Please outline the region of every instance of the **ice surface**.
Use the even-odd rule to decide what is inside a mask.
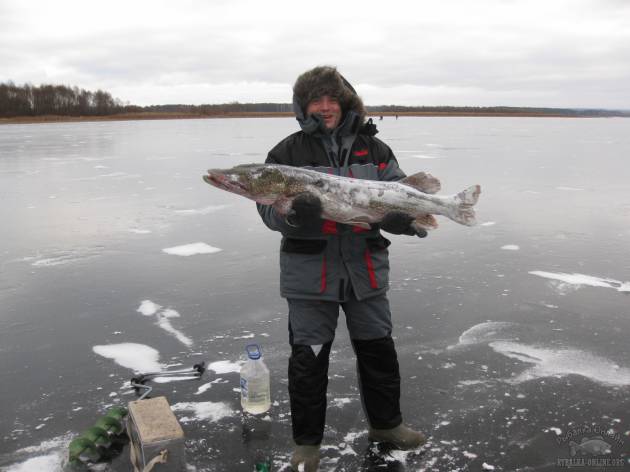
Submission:
[[[622,282],[614,279],[597,277],[578,273],[568,274],[570,273],[557,273],[542,271],[530,271],[529,274],[535,275],[541,277],[558,281],[567,284],[579,286],[584,285],[596,287],[611,288],[621,292],[630,292],[630,282]]]
[[[485,343],[500,340],[511,340],[518,339],[517,330],[521,327],[515,323],[507,322],[488,321],[483,323],[478,324],[468,329],[461,334],[459,338],[459,345],[469,345]]]
[[[198,242],[194,243],[188,244],[163,249],[162,251],[167,254],[187,257],[189,256],[201,254],[210,254],[222,251],[220,250],[222,249],[214,247],[202,242]]]
[[[121,344],[99,345],[93,346],[93,351],[97,354],[112,360],[120,366],[134,370],[136,372],[153,372],[162,370],[162,365],[158,362],[160,355],[158,351],[151,347],[146,345],[134,343],[119,343]]]

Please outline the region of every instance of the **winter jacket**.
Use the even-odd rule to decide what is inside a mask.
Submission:
[[[277,214],[273,207],[258,204],[258,210],[265,224],[271,229],[282,233],[280,252],[280,295],[287,298],[313,299],[344,302],[351,286],[358,300],[384,293],[388,288],[389,280],[388,240],[381,235],[377,224],[368,230],[323,219],[314,229],[295,228],[286,224],[284,216]],[[336,152],[331,141],[335,138],[323,132],[307,133],[301,130],[285,138],[269,152],[266,162],[308,168],[326,173],[363,179],[387,181],[399,180],[405,177],[389,147],[376,137],[353,129],[347,125],[348,119],[358,119],[356,115],[350,113],[337,132],[340,143]]]

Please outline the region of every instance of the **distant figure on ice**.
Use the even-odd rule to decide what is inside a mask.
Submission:
[[[356,355],[361,398],[369,425],[368,439],[387,442],[401,449],[414,449],[427,441],[425,435],[404,425],[400,409],[400,376],[396,350],[392,336],[392,322],[387,292],[389,285],[388,240],[380,234],[380,229],[395,234],[425,237],[427,232],[411,227],[413,219],[402,212],[389,212],[381,222],[366,229],[322,219],[322,202],[316,195],[305,193],[296,197],[286,217],[269,205],[258,204],[258,210],[265,224],[282,235],[280,250],[280,292],[288,301],[288,323],[291,354],[289,361],[288,382],[295,449],[290,462],[295,471],[302,462],[305,472],[317,471],[325,424],[329,358],[340,308],[343,308],[353,348]],[[301,130],[288,136],[269,152],[266,163],[312,168],[325,173],[379,181],[398,181],[405,177],[391,149],[376,137],[376,127],[370,120],[365,122],[366,112],[362,101],[348,81],[334,67],[322,66],[308,71],[299,76],[293,88],[293,107]]]

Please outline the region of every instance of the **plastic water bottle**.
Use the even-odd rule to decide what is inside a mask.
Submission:
[[[252,414],[261,414],[267,412],[270,408],[271,404],[270,391],[270,374],[268,369],[262,359],[262,354],[260,348],[256,343],[246,346],[248,359],[241,369],[240,373],[241,403],[244,412]]]

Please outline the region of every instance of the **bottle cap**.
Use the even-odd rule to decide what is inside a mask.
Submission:
[[[248,355],[249,359],[256,360],[260,359],[262,355],[261,352],[259,345],[255,344],[251,344],[246,346],[246,351]]]

